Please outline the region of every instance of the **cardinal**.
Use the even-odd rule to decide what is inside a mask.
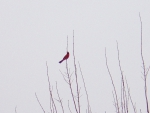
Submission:
[[[64,62],[63,61],[68,59],[69,57],[69,52],[67,52],[67,53],[61,61],[58,62],[60,63]]]

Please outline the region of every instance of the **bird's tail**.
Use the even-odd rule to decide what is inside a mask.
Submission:
[[[64,61],[62,60],[60,61],[58,62],[61,63]]]

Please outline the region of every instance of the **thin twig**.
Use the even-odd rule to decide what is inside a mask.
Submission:
[[[128,93],[127,95],[128,97],[126,99],[126,107],[127,113],[129,112],[129,106],[128,108],[129,104],[130,96],[129,97],[130,93],[130,89],[128,87],[127,81],[125,76],[125,81]]]
[[[57,86],[57,82],[56,81],[56,86],[57,94],[59,99],[59,103],[60,102],[63,113],[64,113],[64,108],[63,107],[62,100],[60,98]]]
[[[72,87],[72,83],[71,78],[69,74],[69,70],[67,60],[66,61],[66,70],[67,72],[66,73],[68,78],[68,82],[71,93],[71,94],[73,101],[76,112],[77,113],[78,113],[78,112],[75,100]],[[67,51],[68,49],[68,36],[67,38]]]
[[[44,113],[45,113],[45,111],[39,100],[37,94],[36,96],[36,92],[35,94],[36,98],[40,106]]]
[[[121,112],[123,113],[123,91],[122,88],[123,90],[122,86],[123,88],[122,80],[122,76],[121,78]]]
[[[73,31],[73,50],[74,64],[75,74],[76,82],[77,92],[77,96],[78,108],[78,112],[80,113],[80,102],[79,92],[79,88],[78,84],[79,86],[78,81],[77,70],[75,58],[74,47],[74,29]]]
[[[115,109],[117,109],[117,113],[119,113],[120,112],[119,107],[117,94],[116,89],[114,84],[113,79],[108,66],[106,52],[106,47],[105,49],[105,53],[106,65],[108,72],[110,76],[111,80],[114,90],[115,94],[116,104],[117,108]]]
[[[123,103],[120,104],[124,107],[121,108],[123,108],[122,111],[123,109],[122,113],[124,111],[126,113],[127,111],[127,106],[126,105],[127,99],[125,87],[124,81],[124,77],[123,72],[121,67],[120,56],[119,51],[118,42],[116,40],[117,46],[118,58],[120,73],[121,71],[121,77],[122,81],[121,79],[122,87],[124,89],[121,89],[122,91],[121,90],[122,94],[121,96],[123,96]],[[122,104],[123,104],[124,105],[122,105]]]
[[[69,83],[66,79],[65,77],[66,77],[61,71],[60,71],[63,77],[66,82],[66,83],[70,84]],[[67,78],[68,78],[69,77],[67,77]]]
[[[69,105],[69,99],[68,101],[68,106],[70,113],[72,113]]]
[[[150,66],[149,66],[146,72],[146,77],[148,75],[150,68]]]
[[[128,86],[127,80],[125,79],[127,85],[128,93],[130,99],[134,112],[134,113],[138,113],[136,111],[136,109],[134,105],[130,94],[130,90]]]
[[[84,85],[84,87],[86,94],[88,106],[88,113],[90,113],[90,108],[89,99],[86,87],[84,79],[80,65],[80,63],[78,62],[80,70],[80,71]]]
[[[118,109],[116,104],[116,100],[113,92],[112,90],[112,93],[114,101],[114,105],[116,109],[116,112],[119,113],[117,111]]]
[[[52,102],[52,108],[54,105],[55,112],[57,113],[57,109],[53,98],[51,87],[50,81],[48,73],[48,66],[46,61],[47,73],[47,75],[49,87],[50,99],[50,105],[51,105],[51,100]],[[51,113],[52,113],[52,110],[51,106],[50,107]],[[53,111],[54,113],[54,110]]]
[[[145,93],[146,105],[147,113],[149,113],[149,104],[147,94],[147,76],[149,69],[148,70],[146,73],[146,68],[144,59],[143,54],[143,47],[142,42],[143,44],[142,39],[143,39],[142,36],[142,22],[141,17],[139,12],[139,16],[141,25],[141,55],[143,67],[143,69],[144,73],[143,71],[144,79],[144,83]]]
[[[78,110],[77,109],[75,100],[72,88],[72,85],[70,76],[68,72],[68,68],[67,59],[66,61],[66,67],[68,79],[68,81],[71,93],[74,105],[76,112],[77,113],[78,113]]]

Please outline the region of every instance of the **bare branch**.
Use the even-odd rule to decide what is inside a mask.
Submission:
[[[120,57],[119,50],[118,43],[116,40],[117,45],[118,59],[120,72],[121,74],[121,85],[122,83],[121,87],[122,85],[121,91],[122,89],[121,94],[122,92],[121,96],[121,100],[122,112],[124,111],[125,113],[128,112],[127,109],[128,111],[127,107],[128,109],[127,102],[127,97],[125,87],[124,81],[124,77],[123,72],[121,66]],[[123,103],[122,101],[123,98]]]
[[[74,30],[73,32],[73,51],[74,63],[75,75],[76,81],[77,93],[77,97],[78,101],[77,99],[78,105],[78,112],[80,113],[80,104],[79,91],[79,86],[78,81],[77,70],[75,58],[74,47]]]
[[[143,67],[143,69],[144,73],[143,71],[144,79],[144,83],[145,95],[146,103],[147,113],[149,113],[149,104],[147,94],[147,76],[149,69],[148,69],[147,73],[146,70],[145,63],[143,55],[143,47],[142,42],[143,44],[142,39],[143,41],[142,32],[142,22],[141,17],[139,12],[139,16],[141,25],[141,56]]]
[[[68,106],[70,113],[72,113],[69,105],[69,99],[68,101]]]
[[[106,65],[108,72],[110,76],[111,80],[114,90],[115,94],[116,106],[117,106],[116,109],[117,113],[119,113],[120,112],[119,107],[117,94],[116,89],[114,84],[113,79],[108,66],[106,52],[106,47],[105,49],[105,53]]]
[[[63,113],[64,113],[64,108],[63,107],[62,100],[60,98],[57,86],[57,81],[56,83],[56,87],[57,93],[59,100],[58,101],[60,102]]]
[[[150,69],[150,66],[149,66],[146,72],[146,78],[148,74]]]
[[[47,73],[47,75],[49,87],[50,99],[50,107],[51,113],[52,113],[52,109],[54,106],[54,108],[56,113],[57,113],[57,109],[53,98],[51,87],[50,81],[48,73],[48,66],[46,61]],[[52,108],[51,107],[51,100],[52,102]],[[53,111],[54,113],[54,110]]]
[[[66,70],[67,72],[66,73],[68,80],[69,87],[71,92],[71,94],[73,101],[76,112],[77,113],[78,113],[77,107],[74,96],[72,86],[71,80],[70,76],[69,71],[67,60],[66,61]],[[68,36],[67,38],[67,51],[68,49]]]
[[[128,94],[133,108],[134,112],[134,113],[138,113],[136,111],[136,109],[133,103],[132,98],[130,94],[130,90],[128,86],[127,80],[125,79],[128,91]]]
[[[118,113],[117,110],[118,109],[117,106],[115,97],[113,91],[112,92],[112,93],[114,101],[114,105],[116,109],[116,112]]]
[[[80,63],[78,62],[80,70],[80,71],[84,85],[84,87],[86,94],[88,106],[88,113],[90,113],[90,106],[88,94],[85,83],[84,79],[80,65]]]
[[[40,102],[36,94],[35,92],[35,94],[36,98],[40,106],[44,113],[45,113],[45,111]]]
[[[72,87],[72,82],[70,77],[68,76],[70,76],[68,72],[68,68],[67,59],[66,61],[66,67],[68,79],[68,82],[71,93],[74,105],[76,112],[77,113],[78,113],[78,110],[77,109],[75,100]]]

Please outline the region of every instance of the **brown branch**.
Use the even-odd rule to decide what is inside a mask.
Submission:
[[[36,98],[40,106],[44,113],[45,113],[45,111],[40,102],[36,94],[35,92],[35,94]]]
[[[105,53],[106,65],[107,69],[111,79],[112,84],[114,89],[115,95],[116,104],[117,108],[115,109],[117,109],[117,113],[119,113],[120,112],[119,107],[117,94],[116,89],[114,84],[113,79],[108,66],[106,52],[106,47],[105,49]]]
[[[147,113],[149,113],[149,104],[147,94],[147,76],[149,69],[148,70],[146,73],[146,68],[144,59],[143,54],[143,47],[142,42],[143,44],[142,39],[143,39],[142,34],[142,22],[141,17],[139,12],[140,23],[141,25],[141,55],[143,68],[144,73],[143,71],[144,81],[144,85],[145,93],[146,105]]]

